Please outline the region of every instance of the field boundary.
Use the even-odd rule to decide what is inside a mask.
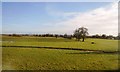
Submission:
[[[77,50],[81,51],[90,52],[103,53],[112,54],[116,54],[120,53],[119,51],[109,51],[97,50],[84,49],[76,48],[65,48],[55,47],[51,47],[39,46],[1,46],[4,47],[10,47],[17,48],[15,47],[24,48],[39,48],[52,49],[56,49],[69,50]]]

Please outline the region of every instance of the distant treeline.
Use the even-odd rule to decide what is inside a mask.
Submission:
[[[70,35],[64,34],[65,35],[57,34],[1,34],[4,36],[12,36],[17,37],[28,36],[41,37],[57,37],[55,38],[61,37],[71,39],[75,37],[74,35]],[[104,35],[106,34],[101,35],[95,34],[97,35],[87,36],[85,37],[88,38],[94,38],[107,39],[111,39],[120,40],[120,33],[118,36],[108,35]]]

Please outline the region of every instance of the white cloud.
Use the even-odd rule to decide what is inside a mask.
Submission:
[[[105,34],[109,35],[109,34],[113,35],[117,35],[118,33],[118,3],[113,3],[109,5],[108,6],[102,7],[92,10],[88,12],[81,13],[75,12],[77,13],[64,13],[65,16],[69,16],[71,15],[75,16],[75,17],[68,19],[68,20],[57,23],[58,24],[58,28],[57,26],[56,31],[66,33],[71,33],[71,31],[74,32],[71,30],[75,30],[75,29],[80,27],[83,26],[88,28],[90,36],[92,34]],[[61,24],[62,25],[64,26],[61,28],[59,28]]]
[[[78,12],[64,12],[56,8],[54,5],[50,4],[46,4],[46,8],[45,9],[49,16],[50,15],[53,19],[54,17],[57,18],[61,18],[58,20],[63,20],[64,19],[65,20],[71,18],[69,17],[73,17],[77,15],[78,14],[80,13]]]

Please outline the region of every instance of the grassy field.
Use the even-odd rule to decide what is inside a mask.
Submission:
[[[108,51],[118,51],[118,40],[114,40],[98,39],[86,39],[85,42],[81,42],[75,41],[75,39],[70,40],[70,39],[59,38],[49,37],[13,37],[3,36],[2,39],[2,46],[7,46],[2,48],[3,58],[2,57],[3,70],[12,70],[10,69],[17,70],[113,70],[118,69],[118,54],[114,53],[100,53],[87,51],[77,50],[73,50],[55,49],[56,48],[69,48],[84,49],[93,50]],[[32,48],[28,47],[24,48],[24,46],[37,46],[42,48]],[[8,46],[17,46],[19,47],[6,47]],[[51,47],[51,49],[45,48],[43,47]],[[92,41],[96,43],[95,44],[91,44]],[[19,46],[23,46],[22,48],[20,47]]]

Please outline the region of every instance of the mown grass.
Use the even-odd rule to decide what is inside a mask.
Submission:
[[[116,54],[99,53],[93,52],[91,53],[82,51],[68,50],[53,49],[37,48],[18,48],[20,47],[15,48],[9,47],[4,47],[2,53],[3,59],[2,57],[3,70],[13,70],[11,69],[18,70],[113,70],[118,69],[118,55]],[[86,41],[84,42],[78,42],[73,39],[72,40],[61,38],[54,38],[46,37],[48,38],[36,37],[11,37],[3,36],[3,46],[39,46],[52,47],[69,48],[76,48],[85,49],[96,50],[113,51],[117,51],[118,49],[118,41],[116,40],[94,39],[86,39]],[[96,42],[94,43],[96,44],[91,44],[92,41]]]

